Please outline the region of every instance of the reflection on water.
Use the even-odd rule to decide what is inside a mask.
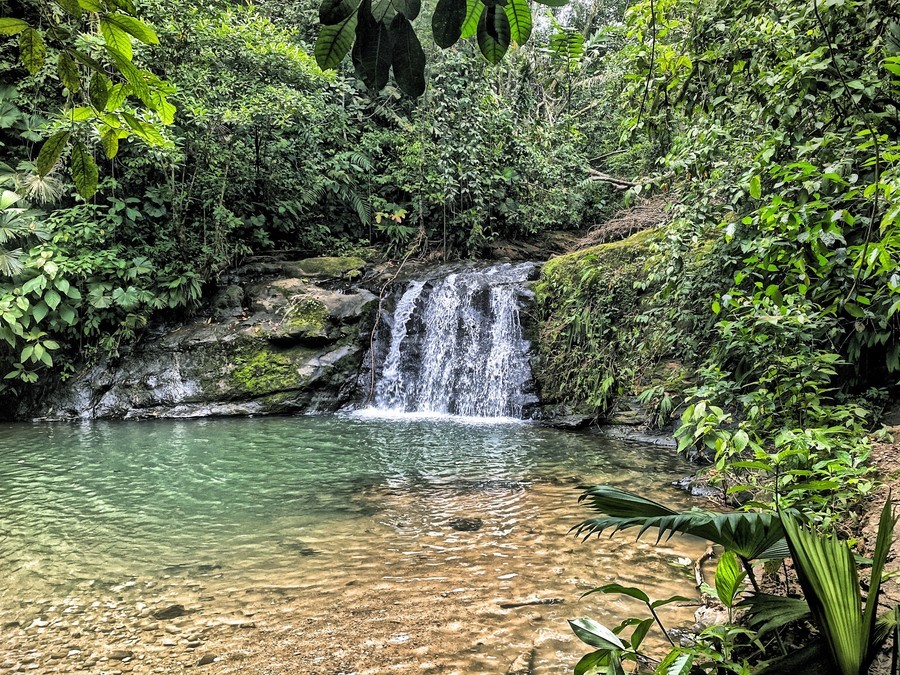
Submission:
[[[525,654],[539,672],[568,673],[582,649],[569,638],[565,618],[588,614],[613,624],[637,608],[630,601],[592,596],[580,602],[578,596],[593,586],[614,581],[645,586],[658,596],[693,592],[683,559],[700,555],[702,542],[680,538],[659,549],[625,535],[581,544],[566,532],[589,512],[576,504],[578,484],[608,482],[674,503],[686,499],[666,485],[690,469],[666,450],[520,424],[480,425],[425,420],[387,420],[337,416],[320,417],[4,426],[0,446],[0,619],[12,639],[0,652],[0,664],[65,671],[85,669],[172,672],[206,658],[209,672],[505,672],[516,658]],[[673,608],[675,620],[688,621],[692,610]]]

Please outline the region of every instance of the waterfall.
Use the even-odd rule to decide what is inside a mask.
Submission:
[[[382,318],[382,329],[376,337],[375,359],[377,376],[373,399],[375,410],[491,418],[498,417],[522,418],[537,400],[533,390],[530,360],[530,343],[524,336],[520,316],[521,306],[530,295],[526,282],[536,266],[529,264],[505,264],[486,268],[457,270],[439,278],[411,281],[398,288]]]

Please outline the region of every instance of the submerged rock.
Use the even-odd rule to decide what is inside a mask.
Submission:
[[[190,613],[182,604],[174,604],[156,611],[152,613],[153,618],[160,620],[168,620],[184,616]]]
[[[356,391],[358,371],[368,347],[368,332],[377,297],[361,287],[344,291],[325,288],[304,278],[289,277],[229,284],[215,296],[209,315],[175,326],[158,325],[149,329],[140,341],[119,359],[105,359],[39,398],[20,402],[17,416],[56,419],[187,417],[333,411],[349,403]],[[346,280],[349,273],[366,264],[358,259],[308,259],[295,264],[320,279],[330,275]]]
[[[477,531],[481,529],[483,525],[482,519],[478,518],[456,518],[449,521],[448,525],[455,530],[468,532]]]

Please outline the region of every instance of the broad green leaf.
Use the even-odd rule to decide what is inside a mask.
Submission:
[[[95,72],[103,72],[104,67],[100,62],[88,55],[74,48],[70,47],[68,51],[70,55],[77,61]]]
[[[893,510],[893,506],[890,496],[886,501],[881,514],[873,558],[873,563],[870,578],[869,591],[866,599],[863,630],[865,635],[872,635],[873,631],[884,567],[894,539],[893,533],[898,520]]]
[[[157,91],[150,91],[150,98],[153,103],[152,109],[158,114],[161,122],[165,125],[173,124],[176,111],[175,105],[169,102],[166,96]]]
[[[93,158],[82,143],[78,142],[73,147],[72,155],[70,159],[71,170],[76,189],[81,196],[86,200],[91,198],[96,191],[98,180],[98,169]]]
[[[855,675],[861,672],[868,648],[869,635],[864,634],[862,605],[857,568],[848,544],[832,536],[827,536],[799,523],[794,517],[784,514],[782,519],[795,568],[806,599],[831,652],[834,663],[843,675]]]
[[[418,15],[421,9],[421,0],[371,0],[371,12],[373,17],[378,21],[388,24],[392,22],[396,15],[400,14],[410,20],[414,20]]]
[[[319,9],[319,17],[320,23],[324,26],[329,26],[339,24],[347,20],[353,14],[354,14],[359,6],[359,0],[323,0]]]
[[[665,675],[688,675],[691,671],[694,660],[694,655],[688,652],[684,653],[679,653],[673,658],[671,662],[664,664],[665,670]]]
[[[21,19],[9,17],[0,18],[0,35],[16,35],[28,28],[28,23]]]
[[[35,29],[28,27],[19,33],[20,60],[26,68],[31,74],[36,74],[43,66],[46,53],[46,47],[43,39],[40,33]]]
[[[6,210],[14,204],[22,199],[22,197],[16,193],[12,191],[4,189],[0,194],[0,211]]]
[[[127,97],[131,92],[131,87],[124,83],[118,83],[109,90],[107,102],[105,108],[108,112],[117,111],[124,103]]]
[[[71,307],[67,305],[61,305],[58,312],[60,317],[66,324],[71,325],[75,324],[76,318],[76,314],[75,310]]]
[[[425,91],[426,86],[424,70],[426,61],[424,52],[409,20],[399,13],[391,24],[392,44],[392,66],[395,80],[402,91],[412,97],[420,97]]]
[[[646,593],[639,589],[634,587],[628,587],[615,583],[605,585],[591,590],[583,594],[582,597],[596,593],[624,595],[637,599],[649,605],[650,600]]]
[[[150,123],[141,121],[131,114],[123,111],[120,114],[134,133],[136,135],[143,140],[152,145],[160,146],[165,145],[166,139],[157,127]]]
[[[461,34],[461,39],[467,39],[476,35],[477,33],[480,20],[485,8],[485,5],[482,0],[467,0],[467,11],[465,19],[463,23]]]
[[[591,646],[602,649],[615,650],[621,650],[626,647],[619,637],[609,629],[593,619],[584,617],[574,620],[569,620],[568,622],[573,631],[580,640]]]
[[[648,618],[638,623],[633,632],[629,641],[631,645],[629,645],[632,650],[637,650],[640,646],[654,623],[654,618]]]
[[[77,0],[57,0],[57,3],[68,13],[74,17],[80,18],[82,13],[82,9]]]
[[[108,14],[104,17],[108,23],[115,25],[136,39],[145,44],[159,44],[159,38],[151,28],[141,21],[133,17],[118,13],[114,14]]]
[[[805,600],[761,593],[756,593],[747,598],[736,606],[741,609],[746,609],[748,620],[748,625],[758,631],[760,637],[775,629],[793,622],[807,618],[809,614],[809,607]]]
[[[80,106],[65,111],[64,115],[67,120],[74,122],[82,122],[94,118],[94,112],[90,107]]]
[[[47,281],[46,277],[42,275],[39,275],[27,281],[22,286],[22,293],[27,294],[42,291],[46,286]]]
[[[568,4],[568,0],[535,0],[540,4],[551,7],[562,7]]]
[[[51,310],[55,310],[61,301],[61,297],[56,290],[50,289],[45,293],[43,298]]]
[[[94,72],[89,83],[88,93],[91,103],[96,109],[100,111],[104,110],[109,99],[109,89],[110,83],[107,77],[99,72]]]
[[[504,8],[510,28],[511,40],[521,45],[527,42],[531,34],[532,28],[532,17],[529,5],[528,0],[507,0],[506,4]]]
[[[101,144],[107,159],[112,159],[117,155],[119,143],[119,130],[104,125],[103,130],[100,135]]]
[[[777,516],[770,513],[749,513],[745,512],[719,513],[695,509],[679,513],[655,502],[610,486],[594,486],[581,495],[580,501],[587,501],[590,507],[607,516],[584,521],[573,529],[576,535],[600,534],[611,528],[613,532],[639,527],[638,538],[651,528],[657,528],[657,542],[678,532],[711,540],[736,553],[747,560],[785,557],[787,553],[784,543],[784,530]]]
[[[715,591],[720,602],[728,608],[733,608],[738,595],[743,589],[743,581],[747,574],[736,555],[730,551],[725,551],[720,559],[716,569],[715,578]]]
[[[761,182],[759,174],[753,176],[750,182],[749,187],[749,191],[752,198],[756,199],[760,199],[761,195]]]
[[[357,75],[366,85],[370,90],[379,91],[387,84],[392,59],[391,38],[388,27],[373,17],[368,6],[368,0],[365,0],[359,9],[356,37],[351,54]]]
[[[152,108],[153,103],[150,97],[150,92],[145,79],[145,74],[131,63],[130,59],[126,59],[123,55],[108,47],[107,49],[113,61],[120,72],[128,82],[133,93],[146,105]],[[112,100],[112,92],[110,97]]]
[[[132,0],[108,0],[109,4],[113,7],[117,8],[129,14],[133,15],[137,14],[137,10],[136,6]]]
[[[91,12],[97,13],[98,12],[104,11],[105,8],[101,0],[77,0],[78,4],[85,10]]]
[[[42,176],[46,176],[53,170],[69,140],[70,136],[70,132],[66,131],[59,131],[45,141],[39,153],[35,164],[38,175]]]
[[[432,17],[432,31],[435,42],[440,48],[448,48],[457,42],[461,38],[463,25],[467,15],[467,0],[438,0],[437,6]]]
[[[32,316],[36,322],[40,322],[46,317],[49,312],[49,308],[45,302],[41,301],[33,306],[32,312]]]
[[[481,53],[489,63],[496,65],[501,61],[509,48],[511,37],[509,20],[503,7],[495,4],[486,7],[478,23],[477,39]]]
[[[322,70],[326,70],[336,68],[344,58],[353,44],[358,18],[357,14],[353,13],[339,24],[323,26],[315,45],[314,52],[317,63]]]
[[[654,609],[676,602],[684,602],[697,604],[697,599],[688,598],[688,597],[677,595],[666,598],[657,600],[650,603],[650,607]]]
[[[106,15],[101,17],[100,22],[100,29],[105,41],[107,47],[129,61],[133,58],[133,51],[130,34],[118,23],[110,18],[112,15]]]
[[[609,657],[610,650],[603,649],[588,654],[581,658],[574,668],[574,675],[585,675],[590,672],[596,672],[596,668],[607,665]]]
[[[58,70],[60,79],[64,86],[72,93],[76,93],[81,89],[80,74],[77,65],[71,57],[65,52],[60,52],[58,59]]]

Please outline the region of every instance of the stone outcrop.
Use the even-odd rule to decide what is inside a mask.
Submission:
[[[365,262],[354,258],[318,258],[274,264],[267,261],[244,269],[220,289],[211,302],[208,314],[174,327],[158,326],[149,329],[138,343],[117,360],[105,360],[84,370],[36,401],[21,403],[18,416],[57,419],[187,417],[333,411],[347,404],[356,394],[357,374],[368,346],[368,333],[378,298],[369,290],[347,286],[360,275]]]

